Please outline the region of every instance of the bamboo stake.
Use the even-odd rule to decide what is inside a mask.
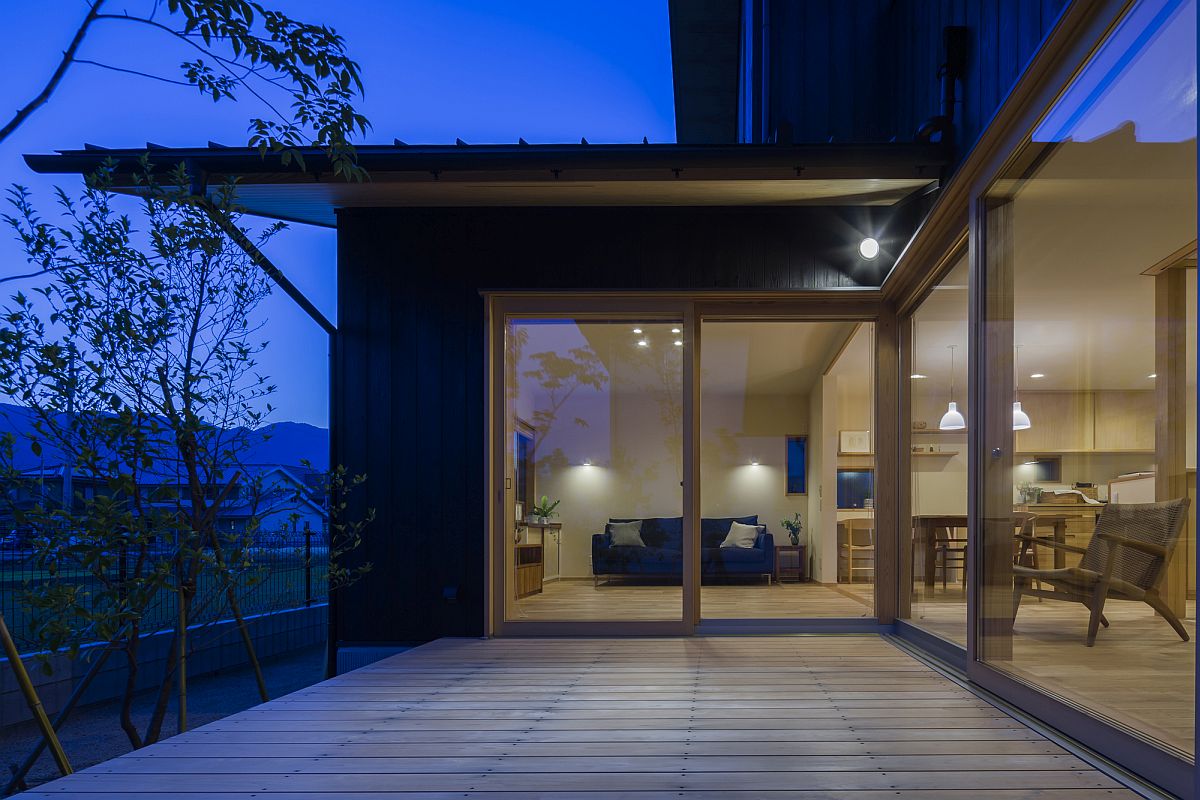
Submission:
[[[185,598],[186,588],[181,584],[179,589],[178,606],[179,627],[178,642],[178,677],[179,681],[178,694],[178,719],[177,730],[179,734],[187,731],[187,699],[186,676],[186,653],[187,613],[185,605]]]
[[[52,728],[57,731],[66,720],[112,652],[113,647],[105,647],[92,662],[88,670],[77,685],[64,705],[52,722]],[[46,739],[40,739],[18,768],[0,795],[6,797],[20,788],[24,788],[24,778],[47,745]]]
[[[45,711],[9,631],[2,613],[0,613],[0,639],[15,676],[29,707],[62,775],[71,775],[73,771],[67,756]]]

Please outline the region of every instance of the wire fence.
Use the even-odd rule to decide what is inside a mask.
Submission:
[[[326,530],[306,530],[288,533],[263,534],[246,550],[238,564],[229,568],[236,574],[235,600],[243,617],[307,607],[328,600],[328,543]],[[21,653],[39,649],[34,640],[35,611],[30,604],[30,595],[52,578],[27,538],[15,532],[0,540],[0,609]],[[231,610],[227,595],[228,575],[207,561],[198,574],[189,624],[202,625],[231,617]],[[178,621],[178,595],[173,591],[161,588],[140,615],[140,631],[145,634],[176,628]],[[58,584],[76,586],[83,603],[103,592],[103,583],[91,569],[64,559],[55,565]],[[118,557],[106,573],[109,578],[133,567]],[[149,555],[151,561],[169,561],[173,553],[166,547]]]

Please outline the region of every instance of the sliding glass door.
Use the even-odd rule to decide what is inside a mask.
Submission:
[[[973,676],[1011,696],[1045,697],[1040,709],[1064,726],[1078,714],[1105,724],[1086,727],[1102,746],[1106,730],[1149,745],[1138,769],[1162,754],[1186,765],[1195,759],[1195,682],[1196,200],[1196,3],[1148,0],[1136,3],[1046,114],[980,200],[975,218],[981,282],[978,294],[980,383],[970,425],[976,426],[979,541]]]
[[[844,321],[749,320],[713,318],[700,322],[700,615],[707,620],[754,619],[799,620],[816,618],[873,619],[875,577],[873,324]]]
[[[683,383],[685,346],[682,315],[582,314],[570,317],[514,313],[504,317],[500,417],[503,432],[501,548],[504,622],[653,622],[682,621],[685,536],[683,500]]]

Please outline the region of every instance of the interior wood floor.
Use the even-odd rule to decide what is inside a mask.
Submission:
[[[876,636],[782,636],[651,639],[440,640],[51,783],[22,796],[31,800],[150,795],[198,800],[403,798],[410,800],[461,798],[537,798],[560,800],[642,800],[742,798],[861,800],[936,798],[940,800],[1132,800],[1138,795]]]
[[[1194,640],[1182,642],[1167,623],[1143,603],[1110,601],[1104,611],[1112,626],[1100,629],[1094,648],[1084,646],[1089,613],[1081,604],[1024,598],[1014,627],[1013,659],[994,664],[1019,677],[1183,751],[1194,754],[1196,603],[1189,600],[1185,626]],[[961,590],[944,595],[931,594],[913,608],[913,622],[929,632],[966,646],[966,609]]]
[[[757,618],[857,618],[874,616],[870,584],[857,584],[853,593],[840,585],[836,587],[813,583],[798,583],[732,582],[701,586],[701,613],[703,618],[718,619]],[[577,621],[680,619],[682,612],[682,587],[620,582],[604,583],[595,588],[591,580],[562,580],[546,583],[542,592],[516,601],[513,619],[544,621],[564,620]]]

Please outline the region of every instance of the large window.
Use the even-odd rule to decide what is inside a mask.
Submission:
[[[969,409],[967,425],[980,425],[981,586],[977,653],[986,664],[1185,757],[1194,757],[1195,555],[1194,519],[1196,412],[1196,25],[1194,1],[1145,0],[1136,4],[1060,98],[987,194],[980,252],[985,260],[982,343],[986,362],[981,408]],[[1057,461],[1057,472],[1039,466],[1048,457]]]

